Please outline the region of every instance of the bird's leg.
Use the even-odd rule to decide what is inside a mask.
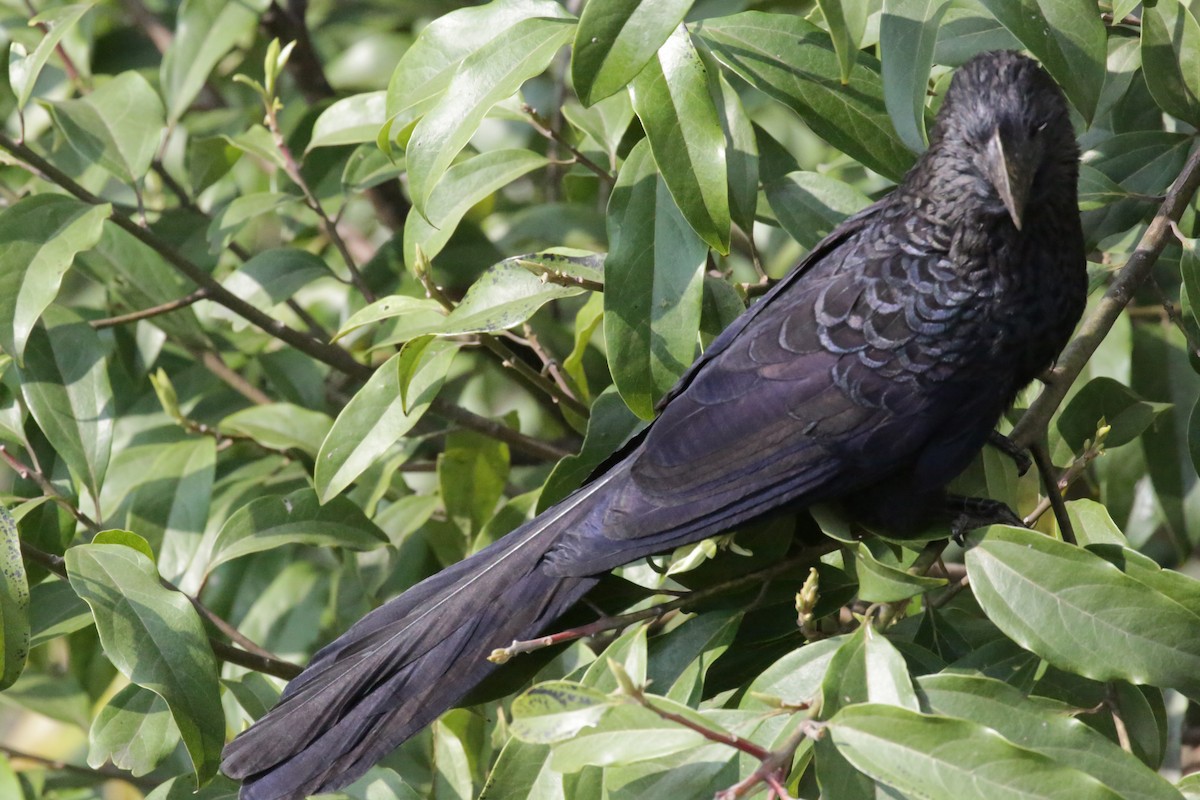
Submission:
[[[1013,440],[993,429],[989,434],[988,443],[1007,455],[1015,462],[1019,476],[1023,476],[1031,467],[1032,461],[1025,448],[1018,446]]]
[[[967,533],[971,530],[993,524],[1003,524],[1018,527],[1026,527],[1022,519],[1005,504],[994,499],[956,495],[946,495],[945,509],[951,518],[951,535],[955,542],[961,545]]]

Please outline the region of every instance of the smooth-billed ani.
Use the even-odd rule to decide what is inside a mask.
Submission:
[[[787,505],[839,500],[862,519],[903,533],[943,518],[957,531],[988,520],[1014,518],[1002,504],[948,497],[943,489],[979,451],[1017,392],[1053,361],[1082,313],[1086,289],[1084,248],[1077,205],[1078,151],[1063,94],[1036,62],[1008,51],[980,55],[958,69],[938,115],[928,148],[895,191],[842,223],[787,276],[716,339],[669,393],[656,420],[607,471],[492,546],[433,576],[372,612],[316,655],[271,711],[226,747],[223,770],[243,782],[244,800],[293,800],[343,786],[458,701],[495,668],[486,658],[492,650],[537,635],[616,566],[718,533]]]

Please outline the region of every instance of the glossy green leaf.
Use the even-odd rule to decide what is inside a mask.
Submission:
[[[89,732],[88,764],[94,768],[99,768],[108,762],[137,776],[147,775],[173,752],[180,739],[180,732],[164,699],[157,694],[134,684],[119,691],[98,713]]]
[[[64,276],[78,253],[94,247],[101,237],[103,220],[111,213],[111,205],[92,206],[62,195],[42,194],[23,199],[0,212],[0,347],[22,364],[26,343],[35,324],[58,293]]]
[[[437,333],[446,335],[476,332],[495,332],[514,327],[528,320],[540,307],[553,300],[582,294],[585,289],[575,285],[567,285],[545,279],[547,273],[563,276],[594,276],[597,269],[603,263],[603,257],[576,251],[564,253],[536,253],[507,259],[491,267],[476,280],[456,308],[446,317]]]
[[[961,800],[965,797],[985,797],[989,800],[1022,800],[1060,798],[1064,800],[1117,800],[1120,796],[1091,776],[1060,764],[1046,756],[1014,745],[989,728],[968,721],[921,714],[903,708],[873,704],[845,707],[828,722],[828,735],[840,754],[869,776],[905,794],[935,800]]]
[[[450,239],[463,217],[471,208],[522,176],[546,165],[548,161],[544,156],[525,149],[503,149],[484,153],[451,166],[433,190],[425,209],[425,215],[410,214],[405,221],[404,242],[405,262],[411,271],[417,264],[416,247],[420,247],[426,258],[432,261]]]
[[[46,642],[92,625],[91,613],[87,606],[76,594],[68,582],[64,580],[45,580],[31,588],[30,594],[29,621],[31,635],[30,647],[35,647]]]
[[[164,577],[176,582],[184,573],[195,555],[207,522],[216,467],[216,443],[211,437],[194,437],[174,444],[162,445],[145,478],[134,490],[130,500],[125,525],[150,542],[157,556],[158,567]]]
[[[886,545],[880,543],[872,547],[865,543],[859,543],[853,547],[854,556],[853,563],[855,575],[859,583],[859,597],[866,602],[898,602],[943,587],[948,583],[945,579],[910,573],[890,553]]]
[[[1059,83],[1067,97],[1084,118],[1090,121],[1096,109],[1105,78],[1107,57],[1107,39],[1103,22],[1090,0],[982,0],[983,4],[1041,62],[1052,77]]]
[[[300,289],[323,277],[333,277],[324,260],[306,251],[292,248],[277,248],[259,253],[222,281],[222,285],[233,294],[265,311],[293,297]]]
[[[1167,781],[1119,746],[1076,718],[1070,707],[1040,698],[1029,698],[1010,685],[988,678],[972,675],[943,673],[918,678],[919,689],[925,710],[941,715],[966,719],[992,729],[1014,744],[1037,752],[1094,777],[1125,800],[1181,800],[1179,794]]]
[[[721,102],[716,106],[725,136],[725,152],[728,181],[728,203],[731,219],[744,231],[752,231],[757,207],[759,176],[757,144],[752,122],[735,90],[713,61],[706,51],[703,55],[709,74],[710,86],[715,81]]]
[[[1161,0],[1147,6],[1142,16],[1141,56],[1144,76],[1148,87],[1158,105],[1168,113],[1193,125],[1200,124],[1200,25],[1189,6],[1177,0]]]
[[[573,32],[573,22],[559,19],[532,18],[517,22],[506,34],[467,56],[452,77],[443,97],[421,120],[413,131],[406,150],[409,186],[415,208],[425,215],[431,193],[457,155],[472,137],[488,110],[498,102],[516,93],[524,82],[543,71],[559,48],[568,41]]]
[[[224,724],[217,679],[217,668],[201,623],[190,602],[182,594],[162,588],[152,561],[129,547],[111,544],[76,545],[66,552],[66,564],[72,588],[90,605],[104,651],[113,664],[132,682],[161,696],[167,703],[193,763],[198,785],[215,776],[224,740]]]
[[[869,5],[861,0],[816,0],[829,28],[831,40],[838,58],[841,82],[847,85],[866,31],[867,16],[869,12]]]
[[[926,124],[926,101],[928,93],[929,75],[941,20],[949,6],[948,0],[885,0],[879,30],[884,101],[899,136],[913,152],[922,152],[927,145]]]
[[[1105,447],[1116,447],[1132,441],[1155,422],[1156,418],[1170,408],[1170,404],[1147,402],[1129,388],[1110,378],[1098,377],[1089,382],[1074,395],[1059,417],[1057,426],[1065,441],[1077,452],[1082,452],[1085,440],[1094,440],[1100,421],[1104,421],[1111,429],[1104,441]]]
[[[1154,591],[1099,556],[1030,531],[992,526],[977,546],[967,552],[968,574],[977,599],[987,615],[1010,638],[1060,668],[1097,680],[1119,680],[1176,688],[1195,695],[1200,689],[1200,605],[1185,605],[1159,591]],[[1104,659],[1094,658],[1094,653],[1104,653]]]
[[[30,590],[21,554],[19,537],[16,522],[6,508],[0,505],[0,690],[8,688],[19,678],[24,669],[30,646],[31,635],[30,614]]]
[[[401,59],[391,77],[386,94],[386,117],[394,130],[411,125],[447,88],[460,66],[467,57],[495,41],[512,37],[514,25],[532,18],[571,18],[562,5],[552,0],[505,0],[476,7],[458,9],[438,17],[422,29],[416,40]]]
[[[514,736],[527,743],[545,744],[567,740],[586,728],[595,726],[616,701],[610,696],[579,684],[561,681],[536,684],[513,700],[511,730]]]
[[[761,710],[778,706],[778,704],[765,702],[772,699],[795,705],[810,702],[817,698],[832,660],[849,636],[837,636],[807,644],[792,651],[771,665],[752,681],[741,703],[742,708]]]
[[[402,295],[390,295],[374,302],[351,315],[344,323],[333,339],[336,341],[365,326],[393,319],[397,321],[399,330],[395,327],[391,328],[392,343],[405,341],[420,335],[425,331],[435,330],[441,326],[446,314],[441,304],[430,298],[421,298]]]
[[[287,403],[273,403],[250,407],[234,413],[222,419],[219,426],[222,433],[248,437],[264,447],[282,450],[295,448],[314,457],[334,422],[328,415]]]
[[[25,352],[26,364],[19,372],[23,397],[43,433],[70,468],[88,487],[94,497],[98,497],[110,457],[113,427],[113,394],[106,369],[104,349],[96,333],[70,311],[52,305],[44,314],[44,324],[32,329]]]
[[[9,54],[9,84],[17,99],[17,109],[23,109],[29,100],[38,78],[50,57],[72,27],[93,7],[94,3],[85,3],[54,8],[38,15],[37,20],[49,28],[32,53],[28,54],[23,46],[15,42],[11,46]]]
[[[352,95],[336,101],[323,111],[314,124],[311,138],[307,146],[308,150],[321,147],[374,142],[380,129],[386,120],[386,92],[381,90]]]
[[[693,4],[693,0],[665,0],[661,2],[645,3],[638,0],[619,0],[586,4],[581,15],[572,50],[572,81],[576,92],[584,106],[589,106],[622,90],[655,55],[679,25]]]
[[[346,405],[338,416],[323,443],[316,459],[314,483],[318,496],[323,503],[334,498],[415,425],[440,389],[457,349],[456,344],[447,342],[447,347],[411,380],[408,387],[407,412],[401,397],[401,387],[398,366],[401,354],[396,354],[381,366]]]
[[[437,469],[440,491],[447,515],[469,536],[474,536],[493,515],[504,493],[509,470],[509,448],[503,443],[471,431],[460,431],[448,435],[445,450],[438,456]]]
[[[842,220],[870,204],[870,198],[853,186],[831,177],[813,172],[796,171],[767,182],[764,186],[766,197],[780,224],[797,242],[810,249],[831,232]]]
[[[684,218],[708,245],[723,254],[729,251],[730,224],[724,135],[708,84],[707,72],[684,27],[680,26],[658,51],[657,57],[649,61],[630,86],[633,107],[644,128],[660,174]]]
[[[67,141],[85,161],[97,163],[120,180],[135,184],[144,177],[160,146],[165,124],[164,111],[157,93],[140,73],[129,71],[120,74],[91,92],[76,99],[48,102],[51,115]]]
[[[655,402],[673,385],[693,359],[699,327],[707,246],[684,220],[654,166],[649,146],[644,142],[637,145],[626,160],[610,198],[609,217],[610,252],[607,258],[604,329],[610,368],[621,396],[634,412],[645,419],[653,418]]]
[[[896,134],[884,103],[879,64],[870,56],[859,53],[847,85],[839,82],[840,67],[828,34],[799,17],[758,12],[747,12],[702,22],[694,29],[721,62],[761,91],[794,110],[816,134],[870,168],[897,181],[914,161],[914,155]]]
[[[236,558],[288,544],[300,544],[334,547],[344,547],[354,550],[370,550],[386,545],[389,539],[365,516],[357,505],[345,498],[336,497],[322,504],[313,490],[305,488],[283,496],[260,497],[239,509],[230,516],[215,537],[208,566],[210,572],[219,565]]]
[[[277,192],[264,192],[240,195],[219,211],[213,214],[207,233],[210,252],[217,253],[223,250],[246,224],[257,217],[279,212],[286,207],[298,203],[297,199],[288,194]]]
[[[163,59],[160,71],[160,83],[166,104],[168,122],[173,123],[184,114],[200,92],[218,62],[235,46],[254,31],[260,15],[269,5],[269,0],[249,0],[233,3],[222,0],[183,0],[176,14],[175,36]]]

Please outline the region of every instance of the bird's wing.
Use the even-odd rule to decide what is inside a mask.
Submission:
[[[961,408],[949,375],[931,345],[955,324],[944,309],[955,304],[931,302],[914,282],[936,291],[928,276],[942,253],[913,251],[907,230],[892,230],[887,207],[875,207],[835,234],[803,265],[716,341],[680,383],[638,446],[614,469],[626,472],[625,479],[611,482],[609,500],[589,522],[565,534],[547,559],[558,574],[587,574],[720,531],[788,503],[810,503],[846,495],[914,462],[927,443]]]

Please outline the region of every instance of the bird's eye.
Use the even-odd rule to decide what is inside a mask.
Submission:
[[[1035,122],[1030,125],[1029,134],[1030,138],[1035,138],[1047,127],[1048,123],[1044,122]]]

